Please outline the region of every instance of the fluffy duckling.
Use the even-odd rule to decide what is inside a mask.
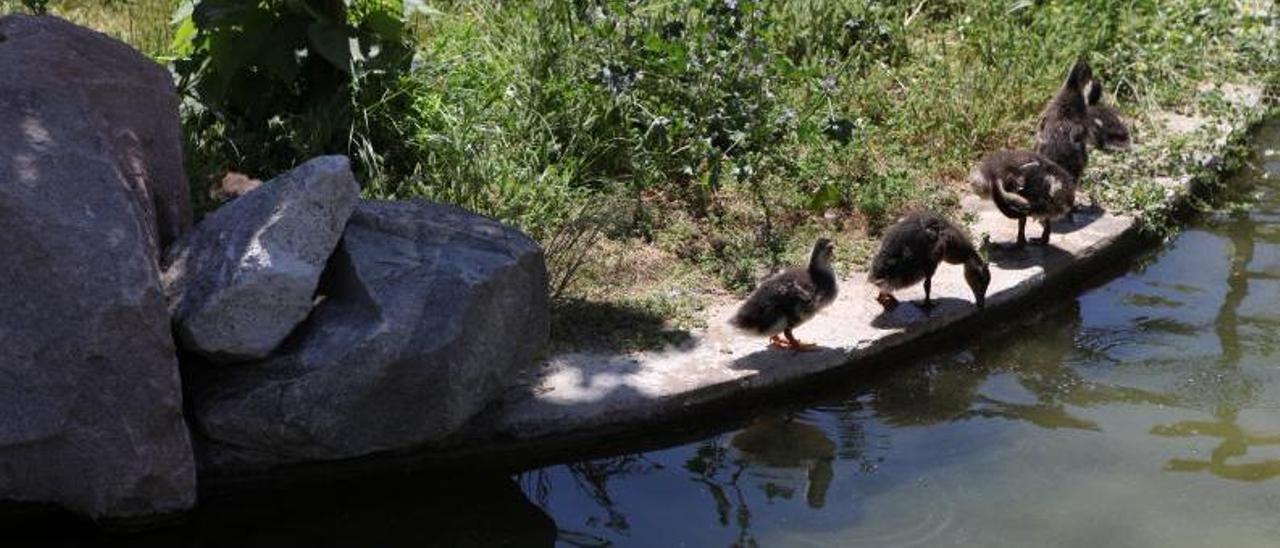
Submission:
[[[1023,150],[1006,150],[989,154],[970,172],[969,182],[981,197],[990,196],[1000,211],[1007,217],[1018,220],[1017,248],[1026,245],[1025,226],[1027,217],[1037,218],[1043,225],[1042,237],[1031,241],[1037,244],[1048,245],[1052,220],[1070,214],[1075,202],[1076,178],[1051,160],[1040,154]],[[1082,136],[1078,134],[1074,136],[1074,146],[1083,146]]]
[[[990,271],[965,232],[958,226],[930,212],[919,211],[908,214],[885,233],[879,250],[873,261],[867,280],[881,290],[876,300],[888,310],[899,304],[892,292],[924,281],[925,298],[922,307],[927,310],[933,306],[931,299],[931,279],[941,261],[953,264],[963,264],[966,281],[973,292],[975,303],[979,308],[984,307],[986,291],[990,282]]]
[[[803,350],[812,348],[814,344],[799,342],[791,331],[805,322],[835,299],[838,289],[832,262],[834,255],[834,245],[829,239],[821,238],[814,244],[808,266],[804,268],[792,268],[776,274],[763,281],[740,307],[730,322],[734,327],[757,334],[770,336],[770,346]]]
[[[1088,105],[1100,98],[1101,87],[1094,82],[1091,67],[1082,59],[1074,64],[1066,80],[1043,110],[1038,123],[1035,151],[1053,161],[1077,179],[1083,172],[1087,163],[1087,148],[1073,146],[1076,134],[1087,134],[1088,120]]]
[[[1101,96],[1100,88],[1093,80],[1092,69],[1085,60],[1078,60],[1069,71],[1067,78],[1044,109],[1039,117],[1036,144],[1055,140],[1066,135],[1072,127],[1084,127],[1088,105],[1097,102]]]
[[[1100,150],[1121,149],[1127,149],[1131,143],[1129,130],[1118,109],[1107,105],[1100,104],[1102,93],[1102,86],[1095,82],[1088,98],[1088,106],[1086,112],[1086,127],[1090,146]]]
[[[1120,115],[1119,110],[1104,104],[1088,108],[1088,134],[1090,145],[1100,150],[1128,149],[1131,143],[1129,130]]]

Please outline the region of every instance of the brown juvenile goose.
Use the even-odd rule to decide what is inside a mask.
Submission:
[[[730,322],[735,327],[756,334],[770,336],[770,346],[800,350],[812,348],[813,344],[800,342],[794,337],[792,330],[807,321],[833,301],[838,293],[836,278],[831,264],[834,257],[834,247],[831,241],[821,237],[814,243],[808,266],[804,268],[792,268],[769,277],[760,284],[740,307]]]
[[[976,306],[984,308],[986,291],[990,281],[990,271],[964,231],[954,224],[930,212],[918,211],[910,213],[885,232],[879,251],[873,261],[868,281],[879,288],[878,302],[887,309],[892,309],[898,303],[892,292],[924,282],[925,297],[922,308],[931,309],[931,279],[941,261],[953,264],[963,264],[966,281],[973,292]]]
[[[1052,220],[1069,214],[1075,203],[1076,178],[1060,166],[1042,155],[1024,150],[1007,150],[990,153],[970,172],[969,183],[980,196],[990,196],[999,210],[1007,217],[1018,220],[1017,247],[1026,245],[1025,226],[1027,217],[1037,218],[1043,225],[1043,235],[1031,242],[1045,245],[1049,243]],[[1084,135],[1078,131],[1073,134],[1071,143],[1057,143],[1053,146],[1084,147]]]

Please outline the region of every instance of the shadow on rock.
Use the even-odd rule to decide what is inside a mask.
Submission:
[[[581,299],[566,299],[553,305],[551,315],[551,351],[557,352],[592,350],[629,351],[658,349],[669,346],[680,346],[693,341],[692,334],[688,331],[671,327],[663,316],[638,304],[597,302]]]

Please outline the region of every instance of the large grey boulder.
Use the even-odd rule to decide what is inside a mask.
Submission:
[[[318,280],[357,202],[360,190],[345,156],[324,156],[309,161],[214,211],[168,251],[163,279],[174,322],[183,347],[219,362],[265,358],[311,311]]]
[[[74,146],[92,145],[103,149],[104,155],[110,158],[119,179],[147,220],[146,235],[152,245],[161,250],[182,235],[192,224],[190,193],[183,162],[182,137],[178,110],[179,100],[169,71],[121,42],[57,18],[11,15],[0,18],[0,67],[8,109],[39,108],[38,104],[57,105],[57,109],[42,112],[43,118],[14,119],[18,126],[9,129],[25,132],[33,144],[72,145],[73,141],[50,143],[41,137],[44,125],[63,125],[82,128],[85,132],[75,136]]]
[[[195,502],[195,468],[187,429],[183,419],[177,360],[158,270],[158,245],[182,230],[189,216],[177,124],[176,100],[167,71],[121,43],[54,18],[0,17],[0,215],[0,500],[56,504],[101,519],[143,519],[190,508]]]
[[[362,202],[353,214],[326,276],[324,299],[277,357],[248,366],[192,372],[201,382],[191,390],[197,427],[215,442],[257,452],[264,460],[279,462],[338,459],[428,444],[453,434],[504,391],[516,371],[531,364],[548,338],[547,278],[542,250],[535,242],[515,229],[451,206],[425,203]]]

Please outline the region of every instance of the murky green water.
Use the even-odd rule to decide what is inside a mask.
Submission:
[[[1236,187],[1260,195],[1250,211],[1205,217],[1127,274],[1049,310],[1008,333],[974,341],[969,350],[907,368],[871,385],[851,386],[844,397],[785,415],[760,417],[751,426],[690,444],[643,454],[557,466],[525,474],[520,480],[526,495],[553,517],[565,545],[686,546],[924,546],[958,544],[987,546],[1280,546],[1280,215],[1280,122],[1259,131],[1253,168],[1242,173]]]

